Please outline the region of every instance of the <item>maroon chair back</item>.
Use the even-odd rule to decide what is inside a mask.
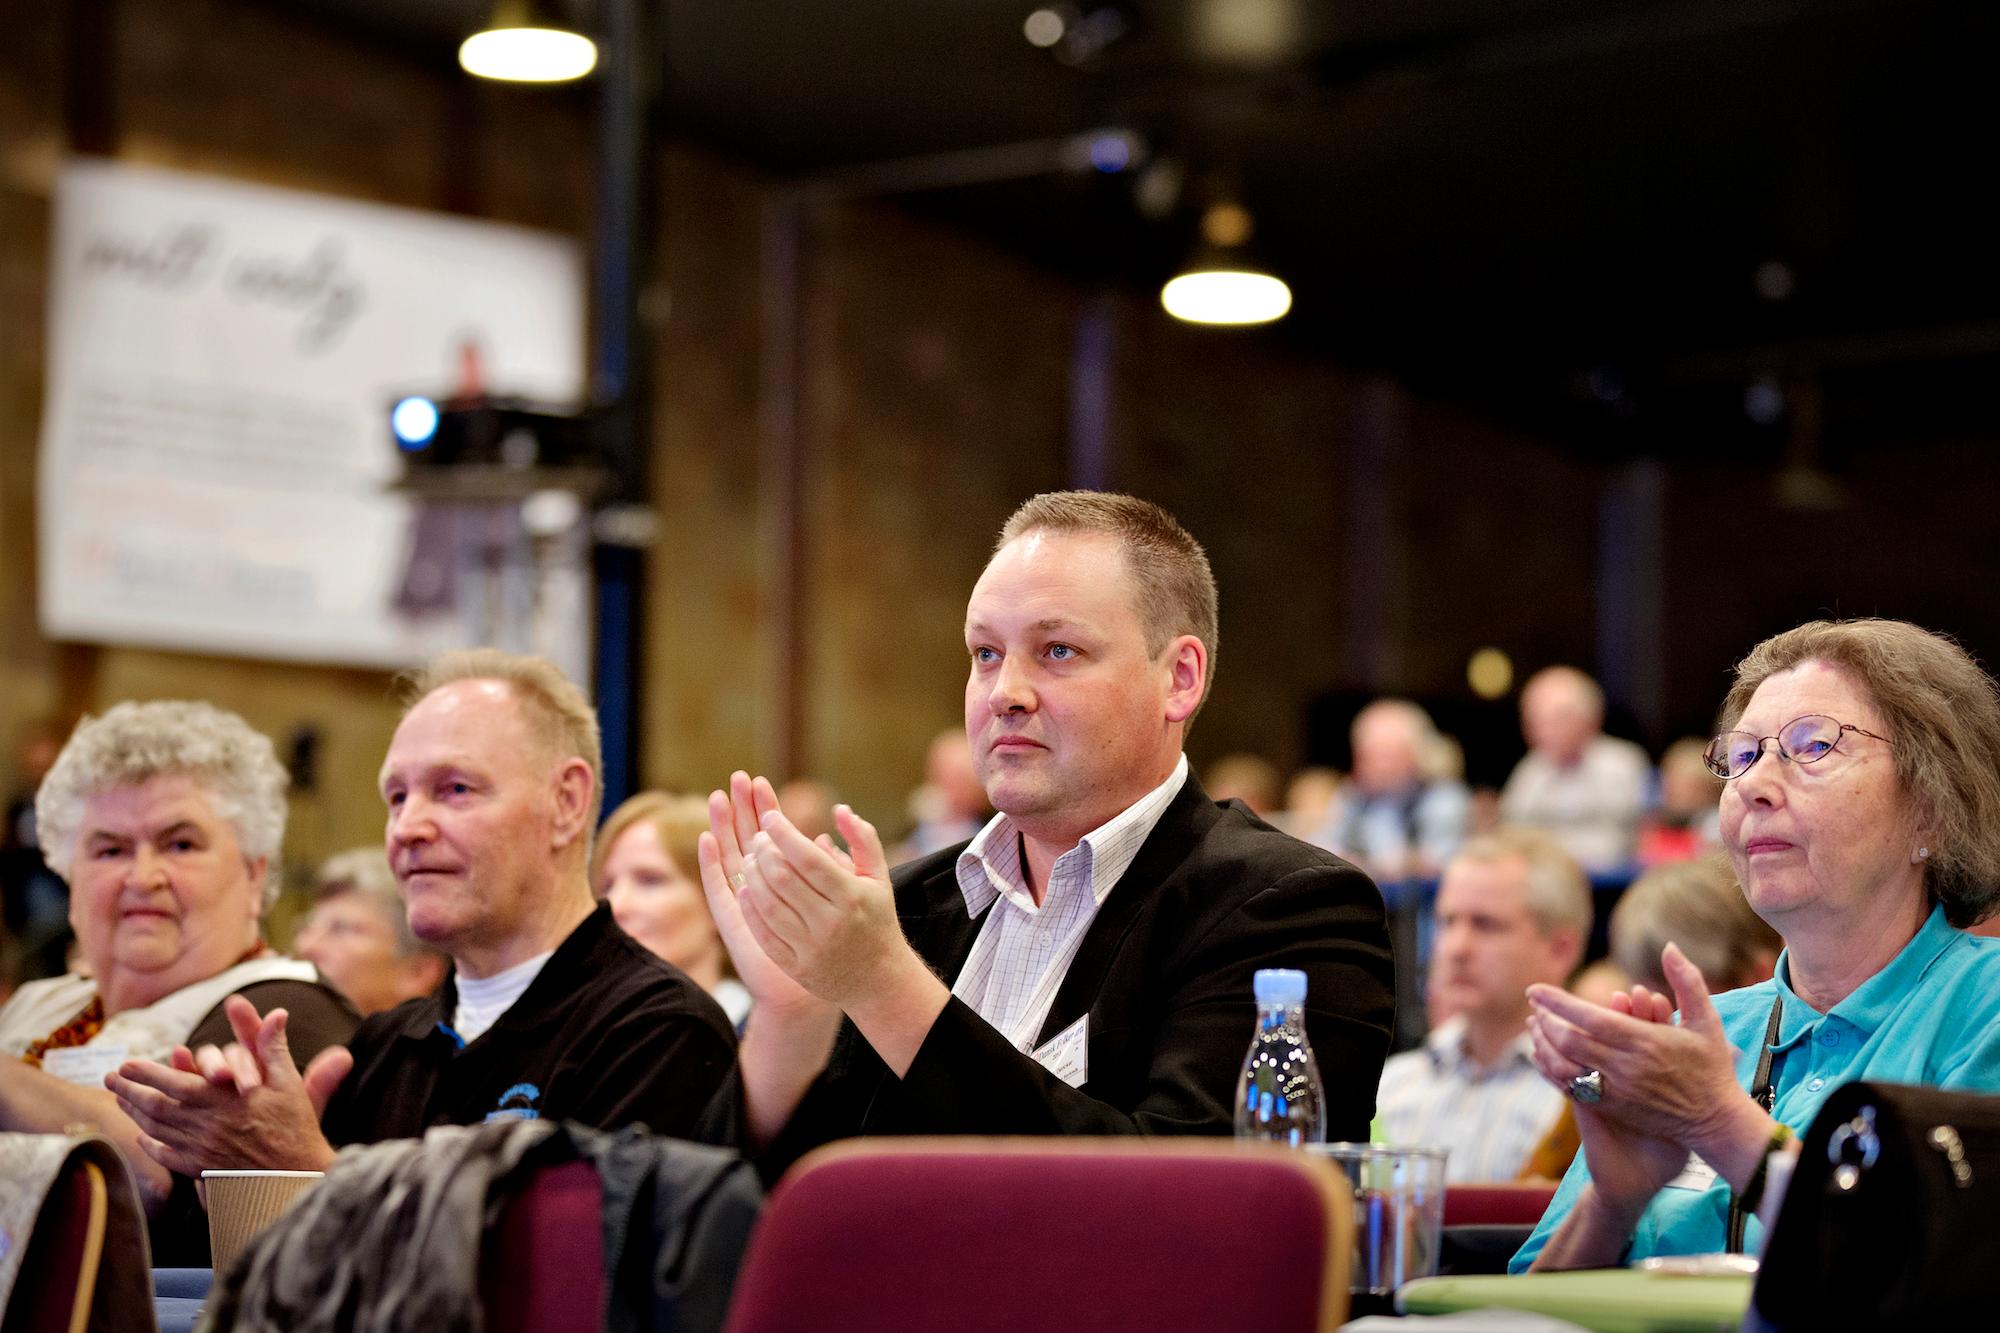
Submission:
[[[1443,1225],[1448,1228],[1458,1226],[1532,1226],[1540,1221],[1556,1191],[1556,1184],[1492,1183],[1486,1184],[1452,1185],[1447,1188],[1443,1208]]]
[[[493,1333],[534,1333],[541,1330],[602,1327],[604,1304],[601,1186],[591,1163],[579,1161],[538,1169],[526,1188],[507,1206],[498,1225],[498,1236],[483,1248],[480,1289],[488,1327]]]
[[[1354,1206],[1346,1181],[1323,1161],[1269,1146],[1189,1141],[940,1139],[852,1141],[819,1150],[798,1163],[769,1197],[739,1275],[728,1333],[865,1330],[875,1333],[943,1329],[1092,1330],[1242,1327],[1266,1333],[1330,1329],[1345,1320]]]
[[[103,1174],[95,1163],[75,1158],[58,1175],[41,1208],[0,1327],[0,1333],[80,1333],[88,1327],[104,1245],[108,1208],[107,1185]]]

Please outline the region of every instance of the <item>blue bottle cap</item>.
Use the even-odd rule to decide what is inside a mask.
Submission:
[[[1307,977],[1303,971],[1291,969],[1261,969],[1254,974],[1253,987],[1256,1003],[1261,1006],[1280,1004],[1292,1006],[1303,1004],[1307,993]]]

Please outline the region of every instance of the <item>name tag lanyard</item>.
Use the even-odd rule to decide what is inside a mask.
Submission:
[[[1779,1036],[1782,1011],[1782,997],[1773,1000],[1751,1092],[1752,1099],[1768,1114],[1772,1112],[1776,1100],[1772,1083],[1773,1047]],[[1741,1196],[1732,1191],[1728,1225],[1727,1250],[1732,1253],[1743,1253],[1749,1211],[1744,1205]]]

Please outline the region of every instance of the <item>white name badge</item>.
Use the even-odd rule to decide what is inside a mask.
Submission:
[[[127,1059],[127,1049],[122,1046],[93,1045],[85,1047],[64,1048],[46,1051],[42,1058],[42,1070],[53,1077],[77,1085],[103,1089],[105,1075],[115,1071]]]
[[[1087,1030],[1088,1018],[1086,1014],[1033,1052],[1031,1057],[1052,1074],[1073,1088],[1082,1086],[1088,1077],[1087,1064],[1088,1055]]]
[[[1682,1173],[1666,1183],[1666,1188],[1699,1191],[1705,1191],[1714,1185],[1718,1173],[1697,1155],[1691,1153]]]

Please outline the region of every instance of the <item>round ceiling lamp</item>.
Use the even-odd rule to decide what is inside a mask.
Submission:
[[[1273,322],[1287,314],[1293,301],[1288,285],[1275,275],[1247,268],[1219,268],[1183,272],[1167,282],[1161,291],[1161,303],[1168,313],[1185,322],[1214,325],[1252,325]]]
[[[1201,226],[1203,244],[1188,264],[1161,289],[1161,303],[1170,315],[1185,322],[1210,325],[1243,326],[1270,323],[1286,315],[1293,304],[1290,288],[1281,278],[1251,260],[1243,249],[1254,227],[1248,211],[1233,200],[1211,205],[1204,213]]]
[[[466,38],[459,48],[459,63],[469,73],[482,78],[515,82],[546,83],[573,81],[591,73],[597,62],[597,47],[592,40],[561,21],[546,0],[498,0],[486,28]]]

